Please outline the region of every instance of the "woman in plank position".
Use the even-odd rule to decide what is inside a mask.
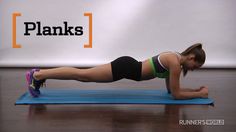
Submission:
[[[107,64],[102,65],[91,68],[85,69],[81,69],[70,67],[64,67],[48,69],[33,69],[27,72],[26,76],[28,83],[28,87],[30,94],[34,97],[38,97],[40,94],[40,88],[44,82],[48,79],[76,80],[83,82],[111,82],[119,80],[124,78],[139,81],[145,80],[152,79],[156,77],[161,78],[165,78],[166,83],[166,87],[169,93],[171,93],[174,99],[178,99],[203,98],[208,98],[208,89],[206,86],[202,86],[196,89],[184,88],[180,87],[180,75],[182,70],[184,76],[187,74],[188,70],[193,70],[199,68],[204,64],[205,60],[205,53],[202,48],[202,44],[198,43],[189,47],[181,53],[175,52],[163,52],[158,55],[143,61],[138,61],[131,57],[127,56],[123,56]]]

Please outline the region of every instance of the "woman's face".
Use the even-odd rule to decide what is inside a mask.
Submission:
[[[196,61],[195,60],[195,55],[189,55],[187,58],[186,62],[183,64],[183,68],[187,70],[191,70],[192,71],[201,67],[202,64],[201,64]]]

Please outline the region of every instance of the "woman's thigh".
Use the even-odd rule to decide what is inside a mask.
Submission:
[[[86,69],[86,73],[85,73],[89,81],[94,82],[112,82],[113,80],[111,65],[111,63],[107,63],[109,64],[106,64],[98,66],[88,69]]]

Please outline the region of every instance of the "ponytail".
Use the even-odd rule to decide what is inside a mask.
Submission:
[[[195,49],[201,50],[202,48],[202,44],[201,43],[197,43],[189,47],[184,51],[180,54],[184,56],[188,55]]]

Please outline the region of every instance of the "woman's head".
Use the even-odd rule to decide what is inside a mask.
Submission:
[[[181,55],[186,57],[186,62],[185,60],[183,64],[182,65],[184,77],[187,74],[188,70],[193,70],[198,68],[202,66],[205,62],[206,56],[204,50],[202,49],[202,45],[201,43],[197,43],[189,47],[184,51],[181,54]]]

